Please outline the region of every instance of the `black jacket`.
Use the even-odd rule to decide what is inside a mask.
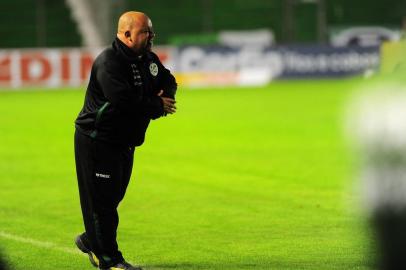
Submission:
[[[96,139],[126,146],[138,146],[142,144],[145,137],[145,133],[151,119],[155,119],[164,115],[162,99],[156,95],[160,90],[164,90],[164,96],[174,98],[177,86],[175,79],[170,72],[162,64],[154,53],[148,52],[142,56],[138,56],[122,42],[116,38],[111,47],[104,50],[94,61],[83,107],[75,122],[76,130]]]

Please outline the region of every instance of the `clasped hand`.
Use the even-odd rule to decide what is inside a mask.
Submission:
[[[162,89],[158,94],[158,96],[162,98],[164,111],[167,114],[172,114],[176,112],[176,108],[175,103],[177,102],[173,99],[168,97],[162,97],[163,91]]]

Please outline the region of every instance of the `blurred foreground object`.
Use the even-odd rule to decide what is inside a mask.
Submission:
[[[406,269],[406,75],[404,67],[405,51],[399,50],[386,52],[390,59],[383,59],[388,63],[386,68],[388,72],[386,76],[374,79],[365,85],[365,89],[354,100],[350,112],[350,131],[355,140],[356,148],[359,152],[360,160],[360,174],[364,207],[368,213],[375,236],[377,252],[377,268],[382,270],[401,269]],[[398,44],[393,46],[403,46]]]
[[[406,86],[402,83],[387,82],[379,85],[360,98],[357,102],[354,125],[352,129],[355,133],[361,156],[361,177],[364,206],[368,211],[376,238],[378,251],[379,269],[406,269],[406,147]]]

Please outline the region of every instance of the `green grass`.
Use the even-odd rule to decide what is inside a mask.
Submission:
[[[368,243],[362,220],[357,213],[351,188],[351,160],[342,135],[342,108],[357,81],[322,81],[280,82],[261,88],[178,90],[178,114],[151,123],[145,145],[137,149],[132,179],[125,198],[120,207],[119,244],[127,260],[139,263],[149,269],[368,269],[367,249]],[[58,248],[74,250],[73,239],[83,228],[81,218],[73,156],[73,122],[83,102],[84,92],[65,89],[60,91],[37,91],[33,90],[0,92],[0,234],[0,246],[8,262],[16,269],[92,269],[86,258],[77,254],[64,252]],[[5,237],[4,234],[51,243],[57,248],[40,247],[38,244]]]

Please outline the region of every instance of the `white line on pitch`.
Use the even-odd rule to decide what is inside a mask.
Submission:
[[[85,254],[76,249],[71,248],[61,247],[56,244],[50,242],[46,242],[33,239],[19,236],[0,231],[0,237],[22,243],[30,244],[34,246],[52,250],[54,250],[66,253],[78,255],[85,255]]]

